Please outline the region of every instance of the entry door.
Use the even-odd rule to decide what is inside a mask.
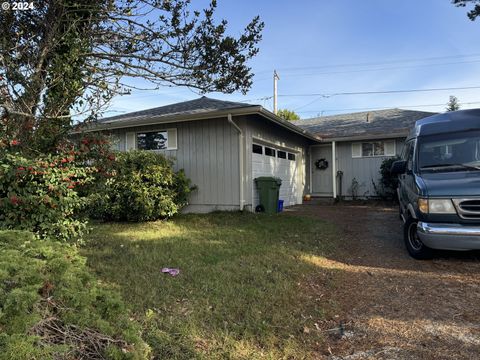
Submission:
[[[333,196],[332,169],[332,149],[331,145],[326,145],[324,146],[320,146],[312,147],[312,188],[312,192],[314,195],[325,196]],[[328,162],[328,167],[325,169],[319,169],[315,166],[315,162],[321,159],[326,159]]]

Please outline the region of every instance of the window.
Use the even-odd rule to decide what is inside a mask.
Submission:
[[[168,130],[155,131],[145,132],[140,132],[136,134],[136,148],[140,150],[168,150],[177,149],[177,129],[170,129]]]
[[[275,150],[271,148],[267,147],[265,147],[265,155],[275,157]]]
[[[263,154],[263,149],[261,145],[253,144],[252,148],[252,152],[258,154]]]
[[[362,143],[352,143],[352,157],[355,158],[367,157],[384,156],[395,156],[395,140],[389,140],[387,141],[361,142]]]
[[[288,153],[288,160],[296,161],[295,160],[295,154],[292,153]]]
[[[287,155],[285,151],[278,150],[277,153],[277,157],[279,158],[286,159],[287,156],[285,155]]]
[[[464,132],[451,132],[447,134],[430,135],[419,138],[418,143],[418,163],[421,171],[461,171],[465,170],[465,165],[472,166],[468,171],[473,171],[480,163],[480,132],[474,131],[466,131]]]
[[[412,171],[413,169],[413,162],[414,154],[415,144],[413,141],[409,142],[409,143],[405,153],[407,164],[407,170]]]

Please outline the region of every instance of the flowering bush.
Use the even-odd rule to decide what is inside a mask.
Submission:
[[[96,169],[88,166],[80,165],[76,160],[77,153],[73,150],[64,155],[51,155],[30,159],[17,153],[5,152],[0,159],[0,228],[30,230],[42,238],[53,237],[60,240],[79,239],[86,229],[86,222],[77,216],[86,204],[85,198],[79,195],[78,190],[91,182]]]
[[[161,154],[143,151],[131,151],[117,154],[117,159],[112,164],[111,173],[112,177],[107,180],[104,187],[92,196],[92,203],[90,215],[95,218],[100,218],[105,220],[128,221],[147,221],[170,217],[177,213],[183,206],[187,205],[188,196],[194,188],[182,170],[176,173],[173,169],[171,161]]]

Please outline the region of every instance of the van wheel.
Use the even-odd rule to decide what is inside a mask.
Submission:
[[[422,243],[417,233],[417,220],[409,217],[404,225],[404,239],[406,247],[410,255],[414,258],[420,260],[431,259],[433,256],[433,251]]]

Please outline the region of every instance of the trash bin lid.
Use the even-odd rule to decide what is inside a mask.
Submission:
[[[258,177],[253,180],[256,182],[275,182],[279,184],[280,186],[281,182],[281,179],[279,178],[273,177],[261,176],[263,177]]]

